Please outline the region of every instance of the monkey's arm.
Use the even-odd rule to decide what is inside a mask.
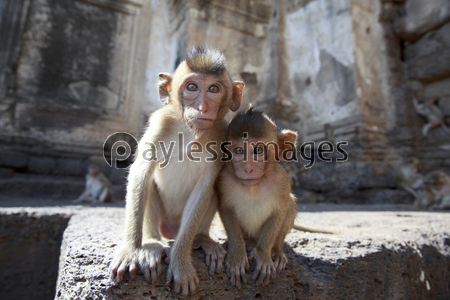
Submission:
[[[426,117],[427,115],[426,111],[425,110],[415,97],[413,97],[412,102],[413,100],[413,105],[416,112],[421,115]]]
[[[143,245],[143,225],[144,213],[146,205],[151,205],[154,199],[152,195],[148,195],[148,199],[145,197],[144,192],[153,175],[155,169],[161,158],[161,153],[156,153],[157,160],[151,160],[145,155],[149,148],[147,143],[161,140],[160,134],[158,128],[158,116],[150,119],[150,126],[156,130],[147,130],[138,146],[138,150],[136,154],[136,158],[129,171],[126,198],[126,210],[124,240],[121,246],[117,249],[113,260],[110,266],[111,280],[117,278],[121,282],[126,272],[129,271],[131,277],[135,278],[138,268],[143,272],[147,281],[153,280],[155,283],[157,276],[161,269],[160,265],[162,259],[165,255],[167,249],[160,241],[160,237],[159,233],[152,236],[150,241]],[[149,220],[152,222],[159,220]]]
[[[167,285],[174,281],[174,293],[186,296],[189,292],[194,290],[199,281],[197,276],[196,271],[192,265],[191,258],[191,250],[193,245],[193,241],[208,207],[210,201],[213,193],[214,183],[220,169],[216,167],[203,170],[193,190],[188,199],[182,215],[181,223],[179,232],[170,253],[170,262],[167,277]]]
[[[233,209],[221,204],[219,211],[220,216],[227,234],[227,243],[228,245],[226,261],[226,271],[232,285],[240,289],[241,285],[241,279],[245,284],[246,280],[245,272],[249,267],[244,238],[235,213]]]
[[[149,244],[147,248],[142,246],[143,232],[143,220],[145,201],[143,194],[147,179],[148,173],[154,171],[156,163],[146,161],[139,155],[131,167],[128,179],[126,202],[125,235],[122,244],[116,252],[113,260],[110,266],[111,278],[113,281],[116,277],[121,282],[125,274],[128,270],[132,279],[136,276],[138,268],[143,271],[147,281],[150,281],[150,274],[155,282],[156,280],[156,274],[159,273],[161,259],[164,257],[164,246],[158,242],[161,238],[156,236],[154,244]]]
[[[89,198],[89,194],[91,189],[91,184],[92,180],[90,176],[88,175],[86,175],[86,182],[84,191],[82,193],[78,198],[73,201],[75,203],[79,203],[85,201]]]

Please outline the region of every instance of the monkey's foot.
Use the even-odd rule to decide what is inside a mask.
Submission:
[[[172,293],[185,297],[194,291],[199,282],[196,271],[190,262],[184,261],[181,259],[175,259],[172,257],[167,273],[167,280],[166,285],[170,285],[173,281],[174,287]]]
[[[247,255],[244,251],[241,255],[233,254],[229,252],[227,256],[226,263],[225,262],[226,267],[226,271],[227,275],[230,279],[231,284],[239,289],[241,288],[241,281],[246,284],[246,278],[245,274],[249,267]]]
[[[226,253],[224,249],[216,242],[206,235],[200,234],[196,236],[193,245],[194,249],[198,249],[200,246],[204,250],[206,258],[205,259],[205,263],[209,268],[209,274],[211,275],[215,273],[218,273],[222,271],[222,266],[224,258]]]
[[[274,265],[274,266],[277,272],[279,272],[284,269],[288,261],[287,257],[283,252],[274,253],[273,257]]]
[[[256,246],[250,253],[249,260],[255,259],[256,263],[256,267],[252,275],[252,279],[256,281],[256,285],[267,285],[271,278],[275,278],[275,274],[276,272],[274,264],[269,253],[260,249]]]
[[[128,272],[133,280],[135,278],[138,271],[143,273],[147,282],[156,283],[158,275],[161,275],[161,261],[168,253],[168,248],[159,242],[145,243],[142,247],[133,250],[128,247],[123,247],[117,251],[113,260],[110,266],[110,274],[112,280],[123,281],[124,276],[128,270]]]

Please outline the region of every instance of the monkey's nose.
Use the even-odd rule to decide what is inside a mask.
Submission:
[[[244,169],[245,172],[249,175],[255,170],[252,169]]]
[[[198,106],[198,110],[204,113],[208,111],[208,105],[205,100],[203,96],[203,99],[200,99],[200,102]]]

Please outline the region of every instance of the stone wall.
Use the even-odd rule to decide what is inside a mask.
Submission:
[[[138,137],[143,121],[141,106],[144,90],[149,33],[149,1],[130,1],[70,0],[56,1],[52,0],[20,1],[7,0],[2,2],[0,61],[0,175],[10,181],[1,181],[0,186],[11,186],[17,177],[26,174],[52,175],[56,178],[65,177],[82,178],[88,164],[103,161],[103,144],[108,136],[116,132],[128,132]],[[44,194],[39,193],[35,196],[54,196],[50,188],[44,188]],[[114,177],[113,170],[103,168],[107,175]],[[25,192],[32,190],[29,183],[25,185]],[[59,189],[64,189],[65,185],[61,184]],[[71,195],[81,193],[81,189]],[[118,183],[123,184],[122,178]]]

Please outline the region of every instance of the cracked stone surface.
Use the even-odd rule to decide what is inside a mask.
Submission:
[[[288,266],[266,287],[256,287],[250,276],[255,264],[250,265],[250,271],[247,275],[248,282],[239,290],[229,285],[227,274],[208,275],[201,250],[193,250],[193,262],[200,280],[199,287],[188,299],[395,299],[448,299],[450,295],[450,231],[449,212],[425,212],[396,209],[392,211],[374,211],[372,206],[314,206],[306,207],[307,212],[299,212],[297,223],[306,226],[337,231],[335,235],[299,232],[294,230],[286,237],[285,250],[289,259]],[[125,282],[116,284],[109,280],[108,267],[115,249],[121,240],[124,211],[123,207],[93,207],[70,206],[66,207],[1,208],[2,214],[31,213],[35,216],[58,214],[71,217],[63,236],[59,264],[59,271],[55,299],[169,299],[176,298],[171,292],[171,288],[164,285],[167,266],[156,284],[146,283],[142,274],[132,281],[127,275]],[[213,238],[221,243],[225,242],[225,234],[219,220],[215,220],[211,231]]]

